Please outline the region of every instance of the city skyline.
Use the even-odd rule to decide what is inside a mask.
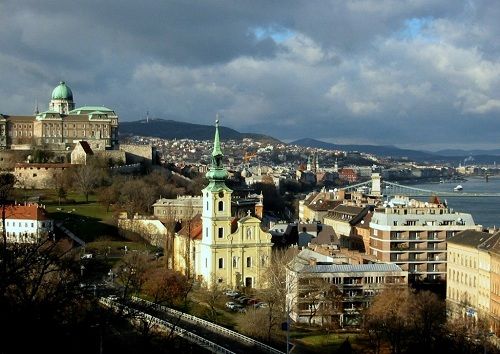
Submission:
[[[216,113],[220,114],[222,124],[240,131],[269,134],[286,142],[305,137],[336,143],[388,145],[429,150],[445,148],[493,148],[500,135],[500,47],[498,43],[500,4],[493,1],[366,1],[335,1],[314,3],[250,1],[239,2],[211,1],[201,3],[185,1],[163,3],[147,2],[140,5],[123,1],[72,3],[54,1],[49,3],[8,1],[0,4],[0,18],[4,24],[0,40],[0,74],[4,82],[0,89],[0,114],[32,114],[37,101],[41,111],[45,110],[53,87],[62,79],[73,89],[77,106],[92,103],[115,108],[122,121],[144,119],[147,111],[151,117],[212,125]]]

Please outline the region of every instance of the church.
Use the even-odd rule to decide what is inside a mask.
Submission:
[[[188,250],[189,254],[183,262],[184,269],[189,268],[195,274],[190,273],[209,287],[220,286],[230,288],[264,288],[266,284],[265,272],[270,263],[272,246],[270,234],[260,228],[261,220],[249,214],[239,219],[231,214],[231,202],[232,190],[224,183],[228,177],[228,173],[222,162],[223,157],[219,135],[219,123],[217,119],[215,130],[214,146],[212,151],[210,168],[206,175],[209,182],[202,192],[202,213],[193,219],[195,224],[190,225],[189,230],[182,230],[177,234],[174,247],[177,258],[182,260],[181,250]]]
[[[85,106],[75,108],[72,90],[62,81],[54,88],[47,110],[40,113],[37,108],[34,115],[23,116],[19,115],[9,115],[0,113],[0,149],[29,149],[33,147],[42,147],[57,151],[71,150],[78,141],[85,140],[95,147],[100,150],[113,149],[118,145],[118,115],[111,109],[100,106]]]

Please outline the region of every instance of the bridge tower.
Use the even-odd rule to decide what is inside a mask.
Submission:
[[[371,195],[378,196],[382,195],[381,194],[381,177],[379,173],[372,173],[371,176],[372,185],[371,188]]]

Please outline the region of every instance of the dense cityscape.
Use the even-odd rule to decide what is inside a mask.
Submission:
[[[101,4],[99,13],[89,5],[59,3],[49,11],[39,4],[0,3],[0,17],[8,29],[1,37],[0,71],[12,87],[0,86],[0,311],[4,320],[0,353],[50,352],[55,353],[340,353],[500,353],[500,177],[498,139],[499,67],[495,30],[498,4],[476,1],[437,5],[408,1],[356,1],[344,3],[333,0],[320,5],[223,3],[191,4]],[[51,38],[62,33],[73,33],[61,53]],[[65,14],[58,25],[51,16]]]

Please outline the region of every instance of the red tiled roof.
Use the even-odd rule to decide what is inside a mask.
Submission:
[[[179,234],[185,236],[189,236],[193,240],[201,240],[202,238],[202,223],[201,214],[197,214],[189,221],[179,230]]]
[[[49,219],[46,212],[44,208],[37,204],[29,204],[25,205],[6,205],[5,210],[6,219],[39,220],[47,220]]]

